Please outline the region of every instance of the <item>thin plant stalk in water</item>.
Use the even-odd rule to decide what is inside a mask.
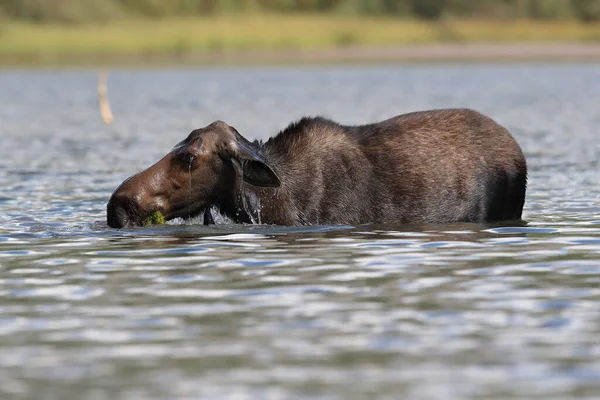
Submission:
[[[100,70],[97,88],[99,105],[101,116],[106,125],[110,125],[114,120],[113,116],[108,99],[107,91],[107,74],[105,70]]]

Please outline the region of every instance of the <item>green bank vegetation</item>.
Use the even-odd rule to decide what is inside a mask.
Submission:
[[[442,24],[433,24],[416,20],[397,20],[390,18],[372,18],[330,17],[315,15],[275,15],[273,14],[182,18],[173,18],[157,21],[139,20],[115,22],[105,25],[84,25],[80,26],[50,25],[41,26],[27,23],[15,23],[7,25],[0,36],[0,53],[98,53],[155,53],[159,52],[182,53],[194,51],[205,51],[218,52],[232,50],[265,49],[318,49],[341,46],[417,44],[444,42],[508,42],[588,41],[600,39],[600,26],[586,26],[567,21],[560,22],[526,21],[449,21]]]
[[[600,19],[600,1],[596,0],[0,0],[0,11],[6,18],[40,22],[83,23],[91,21],[102,22],[127,17],[163,18],[176,16],[211,15],[219,13],[254,13],[259,12],[278,13],[303,12],[345,15],[380,15],[426,19],[436,19],[448,16],[463,18],[504,19],[577,19],[587,22]]]
[[[94,55],[183,55],[199,52],[215,53],[245,50],[272,50],[323,49],[348,46],[388,46],[431,43],[600,41],[600,24],[593,23],[600,15],[600,0],[0,0],[0,62],[56,61],[64,57]]]

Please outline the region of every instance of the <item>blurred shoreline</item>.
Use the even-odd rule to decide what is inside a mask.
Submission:
[[[339,48],[306,50],[246,50],[215,52],[161,53],[133,54],[65,54],[58,57],[46,57],[42,55],[30,55],[18,56],[4,55],[0,56],[0,67],[89,67],[93,66],[132,67],[143,67],[212,66],[224,66],[299,65],[381,63],[448,63],[487,62],[501,63],[506,62],[589,62],[600,61],[600,44],[582,43],[479,43],[477,44],[435,44],[388,46],[356,46]]]
[[[435,22],[385,17],[345,17],[293,14],[287,15],[254,14],[158,19],[130,19],[101,24],[40,24],[12,21],[0,26],[0,66],[13,66],[146,65],[229,65],[366,62],[431,62],[520,61],[538,60],[559,61],[600,59],[600,24],[569,21],[447,19]]]

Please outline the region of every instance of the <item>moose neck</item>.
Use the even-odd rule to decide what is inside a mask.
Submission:
[[[292,207],[285,182],[278,188],[265,188],[252,185],[237,178],[229,198],[232,200],[221,205],[221,213],[226,215],[237,223],[258,224],[290,225],[295,223],[289,212]]]
[[[288,171],[293,170],[292,166],[298,162],[294,157],[287,153],[286,145],[282,149],[276,141],[270,140],[264,144],[255,142],[251,144],[280,179],[280,186],[275,188],[256,186],[242,180],[240,176],[236,176],[234,185],[228,195],[229,201],[221,206],[221,213],[226,215],[234,221],[239,223],[256,224],[296,225],[300,222],[293,199],[293,195],[296,179],[289,175]]]

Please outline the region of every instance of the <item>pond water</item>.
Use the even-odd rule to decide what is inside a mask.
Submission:
[[[102,124],[96,102],[96,70],[0,70],[0,399],[342,399],[599,398],[600,387],[600,64],[551,64],[453,65],[127,70],[109,70],[109,97],[116,121],[109,128]],[[202,227],[197,220],[123,231],[106,228],[105,209],[110,194],[123,179],[155,162],[193,129],[222,118],[250,139],[267,138],[301,116],[320,114],[348,124],[372,122],[406,112],[440,107],[472,107],[506,125],[520,143],[529,161],[530,175],[523,226],[478,225],[416,226],[326,226],[297,228],[234,225],[223,220],[216,227]]]

